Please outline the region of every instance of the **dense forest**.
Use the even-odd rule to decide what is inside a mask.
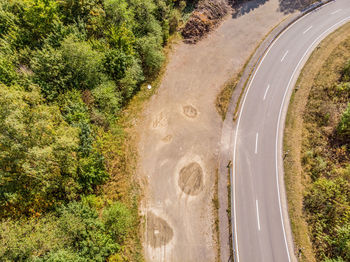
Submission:
[[[119,191],[118,187],[108,189],[115,191],[113,198],[106,197],[102,186],[123,176],[123,166],[128,164],[122,161],[112,162],[114,156],[123,155],[125,133],[118,120],[132,98],[139,90],[141,85],[155,78],[164,62],[163,48],[196,1],[164,0],[0,0],[0,219],[0,261],[125,261],[142,260],[141,252],[130,239],[136,239],[139,221],[137,211],[137,197],[132,193],[133,185],[129,180],[129,188]]]
[[[350,49],[349,41],[335,51],[325,63],[315,79],[314,85],[311,90],[308,103],[303,117],[305,128],[304,133],[302,165],[305,173],[310,180],[304,196],[304,209],[317,261],[337,262],[350,261],[350,61],[344,65],[341,61],[345,59],[345,47],[348,58]]]

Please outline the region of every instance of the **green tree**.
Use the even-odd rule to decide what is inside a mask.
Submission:
[[[23,25],[23,30],[21,30],[22,34],[23,34],[25,43],[31,46],[44,38],[52,29],[55,22],[59,21],[57,6],[57,1],[53,0],[33,0],[31,1],[23,1],[24,5],[23,17],[21,18]]]
[[[105,225],[98,218],[97,212],[89,207],[77,202],[72,202],[65,206],[60,208],[59,213],[58,227],[60,228],[70,244],[77,253],[88,261],[105,261],[107,257],[117,251],[119,247],[112,239],[110,235],[106,232]]]
[[[87,42],[77,41],[73,36],[65,39],[62,43],[61,47],[57,49],[50,46],[47,46],[43,49],[36,52],[31,62],[31,67],[35,73],[33,77],[35,82],[40,86],[46,98],[51,100],[56,98],[60,94],[64,93],[69,90],[76,89],[84,90],[87,89],[92,89],[98,85],[102,80],[104,78],[102,64],[103,56],[100,52],[93,50]]]
[[[9,87],[2,85],[0,89],[0,189],[1,216],[5,216],[9,212],[16,212],[20,211],[33,212],[39,211],[50,205],[57,199],[73,199],[77,190],[76,176],[77,162],[75,151],[77,147],[78,130],[69,126],[63,119],[57,107],[45,105],[37,89],[33,86],[31,92],[26,92],[21,88]]]

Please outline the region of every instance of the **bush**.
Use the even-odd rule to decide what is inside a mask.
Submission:
[[[133,220],[130,212],[127,207],[123,204],[119,202],[115,202],[103,212],[103,220],[106,226],[106,228],[111,234],[113,238],[118,244],[122,245],[133,224]]]
[[[89,261],[105,261],[106,258],[118,250],[118,246],[106,231],[104,224],[98,218],[97,212],[89,207],[77,202],[72,202],[66,206],[59,209],[59,216],[58,225],[67,239],[70,247],[82,257]]]
[[[334,180],[329,180],[325,178],[320,178],[313,184],[311,189],[307,193],[304,199],[304,204],[307,215],[307,219],[311,228],[313,242],[317,247],[317,257],[322,259],[338,257],[347,258],[348,256],[347,252],[350,243],[348,227],[350,224],[350,189],[348,181],[341,178]]]
[[[116,86],[114,82],[110,81],[103,83],[94,89],[92,92],[98,110],[104,114],[105,118],[111,121],[115,120],[117,116],[121,109],[121,103],[122,97]]]
[[[86,260],[85,258],[81,257],[76,253],[73,252],[69,250],[63,249],[58,249],[60,250],[49,252],[46,256],[41,259],[35,259],[34,262],[85,262]]]
[[[345,65],[343,70],[342,73],[342,80],[345,82],[349,82],[350,80],[350,59]]]
[[[108,180],[109,175],[106,171],[104,165],[104,159],[102,155],[96,152],[93,152],[86,157],[79,158],[79,166],[78,168],[79,182],[82,187],[84,193],[93,193],[97,186],[102,184]]]
[[[339,123],[337,129],[338,134],[342,137],[345,143],[349,143],[350,141],[350,103],[349,103],[347,108],[343,114]]]
[[[153,37],[150,36],[139,39],[138,42],[139,50],[145,71],[148,76],[156,74],[160,69],[165,59],[164,55],[158,41],[156,37]]]

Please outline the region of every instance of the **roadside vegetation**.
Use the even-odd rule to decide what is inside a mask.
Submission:
[[[197,1],[156,0],[0,0],[0,250],[1,261],[142,261],[142,256],[139,232],[138,200],[140,192],[134,173],[136,154],[130,147],[130,136],[127,129],[131,125],[124,113],[142,85],[156,79],[165,61],[163,48]]]
[[[302,71],[292,98],[287,118],[284,141],[284,147],[286,152],[285,165],[286,183],[289,209],[296,250],[301,261],[318,261],[337,262],[350,261],[350,33],[350,24],[347,24],[328,37],[314,52]]]

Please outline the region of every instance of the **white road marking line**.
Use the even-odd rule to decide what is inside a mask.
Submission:
[[[314,26],[311,26],[302,33],[305,34]]]
[[[256,133],[256,137],[255,150],[255,154],[259,153],[258,152],[258,141],[259,135],[260,134]]]
[[[339,9],[331,13],[333,15],[340,12],[341,11],[343,10],[341,9]]]
[[[268,85],[264,95],[263,100],[265,100],[269,89],[270,87],[270,85]]]
[[[279,156],[278,152],[278,143],[279,135],[278,137],[279,131],[281,118],[284,105],[288,90],[290,89],[290,86],[299,68],[303,61],[308,55],[311,49],[329,33],[348,20],[350,20],[350,16],[346,17],[348,18],[345,18],[339,22],[329,28],[325,31],[317,38],[314,41],[309,47],[299,61],[293,72],[286,89],[283,97],[279,113],[277,125],[275,149],[275,165],[276,173],[275,171],[276,177],[277,189],[279,205],[281,221],[284,238],[286,248],[288,257],[288,261],[290,261],[290,256],[287,242],[285,229],[283,217],[281,199],[279,186],[279,182],[278,157]]]
[[[283,61],[289,52],[288,49],[282,58],[281,61],[282,63]]]
[[[239,115],[235,133],[234,143],[233,158],[233,163],[235,166],[232,171],[232,179],[231,188],[232,192],[231,197],[231,206],[233,203],[233,213],[234,227],[232,227],[232,233],[234,240],[234,252],[236,256],[238,262],[240,261],[239,252],[237,228],[236,203],[236,186],[235,188],[236,182],[236,153],[238,136],[238,132],[243,110],[249,91],[257,73],[261,65],[272,48],[276,43],[291,27],[304,19],[312,13],[310,12],[300,18],[293,23],[285,30],[278,36],[265,53],[263,57],[249,82],[248,88],[246,93],[245,93],[241,109]],[[286,246],[288,257],[288,261],[290,262],[290,256],[289,251],[287,243]],[[323,7],[328,5],[332,2],[323,5]],[[286,237],[284,233],[285,243],[286,242]]]
[[[261,229],[260,224],[259,211],[258,200],[256,200],[256,204],[257,218],[258,229],[260,232]]]

